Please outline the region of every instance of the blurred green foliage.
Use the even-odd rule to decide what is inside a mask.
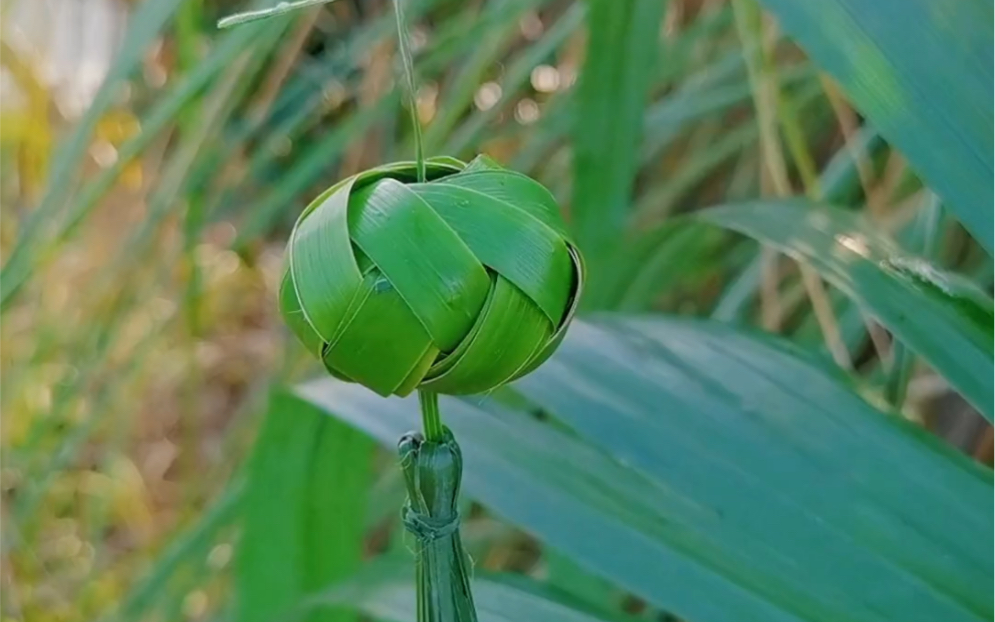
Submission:
[[[583,318],[548,365],[507,390],[441,405],[467,455],[464,541],[474,560],[481,620],[991,620],[991,346],[992,4],[981,1],[628,0],[409,0],[420,118],[429,154],[471,158],[480,152],[536,178],[554,192],[588,259],[592,278]],[[282,327],[276,304],[286,233],[308,201],[340,178],[414,153],[402,99],[390,2],[346,0],[221,32],[214,24],[243,3],[201,0],[13,2],[1,9],[0,234],[3,619],[21,621],[314,619],[412,620],[410,556],[397,515],[404,493],[390,446],[414,421],[415,406],[328,381],[291,388],[321,372]]]

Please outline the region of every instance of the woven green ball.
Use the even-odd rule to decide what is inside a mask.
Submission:
[[[405,395],[417,389],[446,394],[483,393],[530,372],[549,357],[561,341],[576,310],[584,278],[583,260],[567,233],[554,198],[543,186],[526,176],[502,168],[486,157],[478,157],[468,165],[451,158],[430,158],[426,163],[426,183],[416,183],[416,165],[406,162],[371,169],[340,182],[316,198],[299,217],[287,246],[287,266],[280,292],[281,313],[301,342],[322,360],[329,372],[340,379],[359,383],[383,395]]]

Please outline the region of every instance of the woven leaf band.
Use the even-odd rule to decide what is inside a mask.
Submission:
[[[426,162],[427,182],[416,184],[414,163],[390,164],[362,172],[331,187],[308,206],[297,221],[287,247],[287,266],[280,292],[281,311],[295,334],[335,377],[364,385],[382,395],[405,395],[416,389],[446,394],[484,393],[535,369],[556,350],[576,310],[584,278],[583,260],[568,234],[554,198],[542,185],[526,176],[504,169],[482,155],[467,165],[453,158],[431,158]]]

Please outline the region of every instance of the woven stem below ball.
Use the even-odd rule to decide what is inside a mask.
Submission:
[[[415,539],[417,618],[419,622],[477,622],[470,582],[470,562],[462,544],[459,529],[460,518],[457,505],[462,474],[462,453],[449,429],[444,427],[440,440],[427,440],[419,433],[409,433],[400,440],[398,450],[408,495],[408,500],[402,512],[402,519],[406,529]]]

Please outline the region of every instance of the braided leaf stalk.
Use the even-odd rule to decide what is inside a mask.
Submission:
[[[470,587],[470,565],[459,536],[457,503],[462,473],[462,454],[452,434],[439,419],[437,394],[483,394],[532,371],[549,357],[562,340],[578,305],[584,279],[582,257],[567,233],[554,198],[541,184],[481,156],[467,164],[448,157],[429,158],[421,164],[405,162],[376,167],[337,183],[314,200],[300,216],[291,234],[280,294],[280,311],[296,336],[340,380],[359,383],[386,397],[419,391],[426,434],[407,434],[398,445],[409,498],[402,515],[405,527],[416,539],[418,622],[477,622]]]
[[[462,453],[451,432],[446,427],[439,441],[427,441],[419,433],[409,433],[400,440],[398,447],[400,460],[409,499],[402,512],[402,519],[406,528],[415,538],[416,554],[416,585],[418,622],[476,622],[477,618],[470,587],[470,564],[460,539],[457,503],[462,473]]]

